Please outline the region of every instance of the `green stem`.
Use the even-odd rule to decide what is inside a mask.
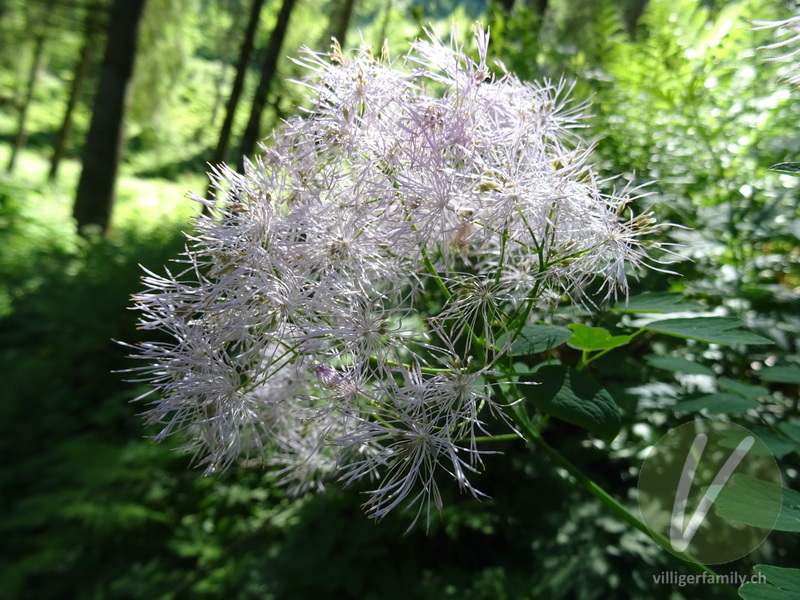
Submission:
[[[613,350],[620,346],[613,346],[615,347],[605,349],[589,357],[589,351],[583,351],[582,356],[576,368],[579,371],[581,371],[592,362],[598,359]],[[629,336],[631,341],[636,337],[645,332],[645,329],[640,329]]]
[[[502,434],[487,436],[476,436],[474,439],[475,442],[490,442],[509,441],[518,440],[520,439],[518,435],[513,433],[508,434]]]
[[[621,519],[649,537],[664,548],[668,547],[669,541],[665,536],[650,530],[645,524],[625,507],[561,454],[542,439],[541,435],[525,424],[517,422],[531,443],[543,451],[557,464],[564,469],[579,483],[617,516]],[[717,573],[687,554],[683,553],[675,553],[678,557],[686,561],[693,570],[698,573],[707,573],[716,579]],[[733,598],[739,599],[738,593],[733,586],[725,584],[719,584],[720,589]]]
[[[449,299],[452,295],[451,293],[439,276],[426,252],[424,248],[421,248],[421,251],[423,259],[423,263],[428,273],[434,280],[446,299]]]
[[[443,373],[453,373],[453,367],[449,366],[445,368],[440,368],[424,367],[417,364],[413,365],[404,363],[389,359],[383,359],[379,360],[376,356],[370,356],[370,363],[377,366],[377,365],[382,364],[388,366],[402,368],[406,370],[418,369],[422,374],[435,375]]]
[[[430,259],[424,246],[420,245],[420,250],[423,260],[423,264],[427,272],[434,280],[438,287],[448,301],[453,295],[442,280]],[[466,328],[476,348],[483,349],[486,347],[486,341],[477,335],[469,324],[465,322]],[[413,225],[412,229],[417,230]]]

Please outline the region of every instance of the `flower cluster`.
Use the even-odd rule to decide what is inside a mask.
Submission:
[[[486,64],[489,35],[476,25],[477,60],[432,35],[399,60],[390,60],[386,48],[378,60],[368,48],[349,56],[335,46],[330,56],[308,52],[301,62],[313,72],[306,82],[313,107],[303,116],[289,120],[264,144],[264,155],[239,174],[223,165],[212,172],[218,199],[194,198],[206,206],[175,273],[146,273],[144,291],[135,297],[141,327],[169,334],[163,341],[139,344],[136,357],[148,362],[137,370],[158,395],[147,410],[148,422],[162,427],[159,439],[181,431],[210,473],[248,456],[274,466],[295,493],[320,488],[329,477],[372,482],[366,509],[377,518],[401,504],[416,505],[419,514],[442,506],[437,480],[449,474],[463,491],[479,496],[471,481],[483,465],[477,438],[487,434],[488,422],[510,425],[509,400],[500,393],[497,365],[507,359],[509,339],[539,310],[566,299],[591,304],[587,289],[608,297],[627,290],[626,269],[652,266],[646,236],[658,227],[650,214],[634,216],[629,204],[641,195],[636,189],[605,193],[576,132],[587,107],[572,103],[565,83],[528,84],[503,71],[496,78]]]
[[[795,45],[800,41],[800,15],[785,19],[773,21],[753,21],[754,30],[772,29],[776,30],[776,35],[783,38],[776,42],[759,48],[759,50],[766,50],[770,51],[784,48],[788,46]],[[794,58],[800,52],[800,48],[789,51],[789,52],[782,55],[766,59],[771,61],[786,62],[790,64],[788,70],[782,75],[782,79],[794,86],[800,85],[800,75],[798,65]]]

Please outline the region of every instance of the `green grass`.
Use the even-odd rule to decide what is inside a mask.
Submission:
[[[145,179],[133,176],[131,168],[123,164],[118,181],[111,230],[133,227],[143,230],[168,224],[173,225],[187,223],[196,212],[198,205],[184,197],[191,191],[202,193],[205,188],[205,173],[182,177],[178,181],[155,178]],[[52,184],[46,181],[50,162],[35,150],[23,150],[18,157],[14,174],[0,173],[0,181],[7,185],[22,186],[30,196],[20,207],[20,217],[24,220],[40,220],[43,215],[47,215],[47,221],[67,228],[72,227],[71,211],[80,171],[80,162],[73,159],[64,160],[60,167],[58,181]],[[0,166],[6,167],[11,149],[7,144],[0,144]]]

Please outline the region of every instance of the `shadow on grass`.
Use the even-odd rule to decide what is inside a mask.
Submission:
[[[6,508],[0,516],[0,589],[4,598],[41,598],[76,597],[81,575],[97,590],[105,571],[122,571],[123,566],[109,551],[123,542],[118,536],[129,527],[142,527],[143,538],[129,544],[135,549],[162,516],[147,508],[146,495],[152,493],[153,477],[179,458],[143,439],[139,408],[128,403],[137,390],[112,371],[127,367],[126,350],[112,340],[136,341],[135,315],[127,309],[130,295],[140,287],[140,263],[157,270],[182,249],[183,237],[175,226],[146,231],[120,230],[110,240],[97,237],[81,241],[69,225],[23,218],[21,203],[37,201],[33,191],[4,182],[0,189],[0,427],[0,456],[4,457],[0,478],[0,494]]]

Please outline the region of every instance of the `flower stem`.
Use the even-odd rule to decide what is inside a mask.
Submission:
[[[661,546],[666,547],[669,542],[666,537],[649,529],[643,521],[638,518],[570,461],[555,449],[545,442],[541,435],[526,423],[517,420],[517,424],[523,431],[529,442],[547,454],[556,464],[564,469],[580,484],[618,517],[646,535]],[[691,556],[685,553],[675,553],[678,557],[687,562],[696,573],[706,573],[716,579],[717,573]],[[726,584],[718,584],[719,588],[732,598],[739,598],[737,591],[733,586]]]
[[[518,435],[514,433],[508,434],[502,434],[486,436],[476,436],[474,439],[475,442],[490,442],[511,441],[520,439]]]

